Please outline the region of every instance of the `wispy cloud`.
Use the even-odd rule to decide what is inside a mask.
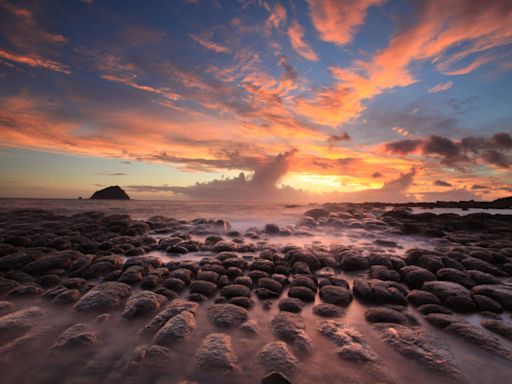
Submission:
[[[361,0],[357,1],[351,0],[308,0],[310,12],[310,17],[322,40],[336,44],[341,46],[350,43],[359,27],[363,24],[369,7],[383,4],[386,0]]]
[[[219,43],[214,42],[207,37],[205,36],[190,34],[190,37],[197,43],[201,46],[211,51],[218,53],[229,53],[231,52],[229,48]]]
[[[304,31],[302,27],[298,22],[299,21],[294,21],[288,29],[288,36],[290,40],[291,45],[298,55],[308,60],[313,61],[318,61],[319,57],[313,49],[304,39]]]
[[[445,91],[452,88],[453,87],[453,83],[452,81],[448,81],[443,83],[444,82],[439,83],[432,87],[427,91],[430,93],[437,93]]]

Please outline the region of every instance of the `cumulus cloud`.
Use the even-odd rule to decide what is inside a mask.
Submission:
[[[430,93],[437,93],[445,91],[453,87],[453,83],[452,81],[448,81],[446,82],[442,82],[432,87],[427,91]]]
[[[486,186],[475,184],[473,185],[472,185],[471,189],[474,190],[479,190],[488,189],[488,187]]]
[[[283,200],[282,191],[276,187],[276,183],[287,173],[291,161],[297,150],[292,150],[280,154],[268,160],[257,167],[254,171],[253,175],[249,178],[242,172],[238,177],[223,179],[216,179],[212,181],[204,183],[197,183],[188,187],[170,187],[170,191],[182,195],[195,199],[236,200],[270,200],[274,199]]]

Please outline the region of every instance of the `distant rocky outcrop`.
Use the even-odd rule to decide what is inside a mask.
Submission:
[[[90,198],[91,199],[103,199],[124,200],[130,200],[130,198],[126,192],[121,188],[118,186],[111,186],[95,192]]]

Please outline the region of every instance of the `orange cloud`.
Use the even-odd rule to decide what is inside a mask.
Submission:
[[[369,7],[383,4],[386,0],[308,0],[311,19],[320,36],[323,41],[330,42],[340,46],[349,43],[352,39],[358,27],[363,24]]]
[[[288,35],[291,44],[296,53],[302,57],[308,60],[313,61],[318,61],[319,57],[313,49],[308,43],[304,41],[304,32],[302,26],[296,21],[291,24],[288,30]]]
[[[218,43],[214,42],[208,39],[212,36],[203,36],[190,34],[190,37],[196,42],[203,47],[214,52],[219,53],[230,53],[230,49],[229,48]]]
[[[41,57],[33,56],[22,55],[10,52],[0,49],[0,58],[13,62],[28,65],[32,67],[37,67],[46,69],[67,74],[71,73],[69,67],[56,61],[50,59],[46,59]]]
[[[449,2],[434,0],[425,3],[424,7],[420,9],[417,23],[395,35],[387,46],[378,52],[368,61],[355,60],[350,68],[330,68],[335,81],[334,85],[320,89],[312,97],[299,100],[296,111],[318,123],[331,126],[342,124],[359,115],[365,108],[364,102],[389,89],[396,87],[405,87],[417,81],[409,67],[411,63],[431,59],[438,67],[448,74],[447,65],[466,56],[467,52],[480,52],[512,43],[512,25],[510,21],[512,14],[512,3],[507,0],[498,0],[491,2],[468,2],[464,0],[456,0]],[[465,68],[451,72],[451,74],[466,74],[492,59],[490,55],[479,58]],[[333,6],[330,2],[313,2],[314,6],[321,7]],[[463,42],[468,47],[452,54],[452,50],[460,47]]]

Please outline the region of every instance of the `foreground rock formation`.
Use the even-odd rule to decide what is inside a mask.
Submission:
[[[368,382],[397,383],[413,380],[419,383],[507,383],[512,372],[512,316],[512,217],[504,215],[471,214],[467,216],[416,214],[402,208],[389,211],[332,205],[307,211],[297,224],[284,227],[271,224],[241,233],[232,230],[226,221],[205,219],[181,220],[158,216],[141,221],[122,215],[90,212],[64,216],[41,210],[0,211],[0,366],[7,382],[104,382],[115,383],[158,382],[253,383]],[[476,368],[466,362],[476,360],[486,363]],[[31,361],[31,370],[24,369],[25,360]]]

